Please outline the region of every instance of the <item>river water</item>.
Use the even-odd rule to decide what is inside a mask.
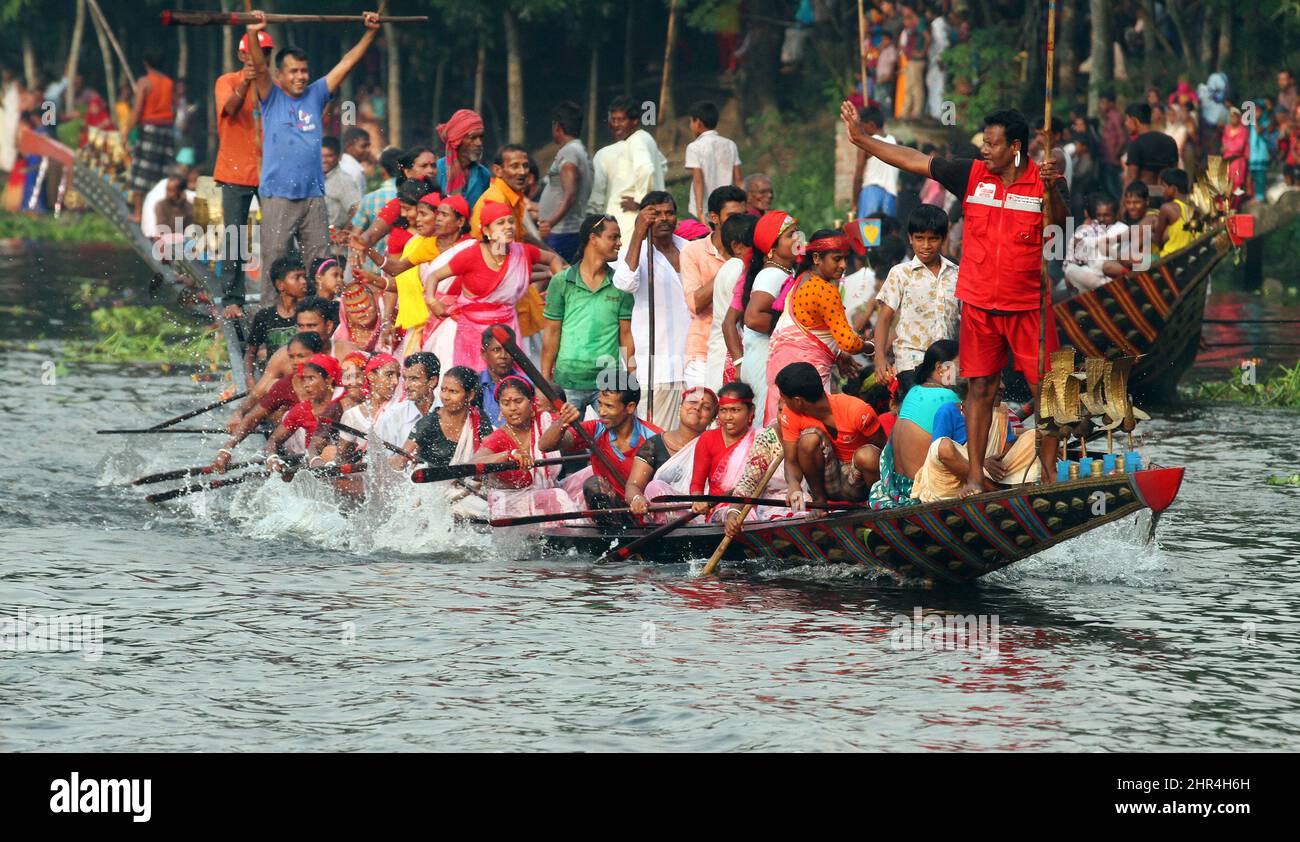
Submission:
[[[212,399],[217,386],[153,367],[53,364],[87,319],[72,293],[85,281],[112,281],[139,301],[146,297],[136,261],[118,252],[11,250],[0,254],[0,412],[7,447],[0,465],[0,619],[90,614],[102,624],[102,649],[60,652],[0,651],[0,750],[856,750],[1253,750],[1299,748],[1300,489],[1267,486],[1268,474],[1300,472],[1299,413],[1224,406],[1166,410],[1142,432],[1147,458],[1189,467],[1181,495],[1145,547],[1145,524],[1126,523],[1087,534],[961,592],[900,591],[827,569],[749,566],[706,581],[691,578],[695,565],[596,567],[585,557],[538,559],[533,547],[454,529],[420,486],[403,487],[396,513],[364,511],[345,519],[309,479],[189,497],[168,507],[151,507],[128,481],[144,473],[207,462],[220,444],[195,436],[113,437],[92,435],[98,428],[146,426]],[[893,633],[919,616],[987,615],[988,632],[977,648],[907,648],[913,637]]]

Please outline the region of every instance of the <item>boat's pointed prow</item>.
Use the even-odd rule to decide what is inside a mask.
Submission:
[[[1142,501],[1155,513],[1163,512],[1174,500],[1181,486],[1185,469],[1181,467],[1144,470],[1133,473],[1131,478]]]

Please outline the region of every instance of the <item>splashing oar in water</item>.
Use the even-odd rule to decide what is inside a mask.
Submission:
[[[113,429],[96,431],[96,435],[133,435],[156,434],[225,434],[227,430],[216,428],[166,428],[164,429]]]
[[[132,484],[136,486],[192,477],[215,473],[215,469],[210,465],[179,469],[148,475],[135,480]],[[262,464],[260,460],[245,461],[227,466],[227,470],[232,470],[257,464]]]
[[[220,479],[205,483],[192,485],[150,495],[145,498],[147,502],[156,504],[191,494],[222,489],[253,479],[270,477],[274,472],[269,469],[250,471],[240,476],[229,479]],[[365,471],[365,463],[359,462],[335,466],[330,466],[308,470],[311,474],[319,478],[330,478],[357,474]],[[292,457],[284,462],[291,466],[300,463],[302,457]]]
[[[166,420],[150,428],[149,431],[159,431],[227,404],[248,396],[248,391],[242,391],[195,410],[190,411]]]
[[[631,514],[632,510],[627,508],[584,510],[555,514],[546,514],[492,519],[488,523],[494,527],[516,526],[595,517],[612,514]],[[648,507],[647,512],[653,512],[679,511],[690,506],[687,505],[663,505]]]
[[[340,431],[364,441],[368,439],[367,433],[343,423],[326,419],[320,419],[319,424],[331,426]],[[380,444],[389,451],[411,462],[417,461],[417,457],[396,446],[376,437]]]
[[[411,481],[417,483],[429,483],[469,478],[504,471],[518,470],[520,468],[513,462],[497,463],[457,464],[442,466],[433,466],[416,469],[412,474]],[[590,458],[588,453],[582,453],[533,462],[533,466],[550,466],[585,461]]]
[[[731,541],[731,535],[726,535],[723,539],[700,573],[700,577],[711,575]],[[756,489],[756,494],[762,494],[766,489],[775,472],[783,464],[783,458],[776,458],[768,468]],[[740,511],[740,521],[742,525],[754,504],[746,504]]]

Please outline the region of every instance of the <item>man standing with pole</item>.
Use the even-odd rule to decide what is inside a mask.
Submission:
[[[375,40],[381,26],[378,13],[365,12],[363,18],[367,32],[325,76],[309,83],[307,55],[300,47],[284,47],[276,55],[275,82],[267,71],[266,58],[259,48],[250,51],[263,123],[262,167],[259,194],[262,212],[261,243],[261,265],[267,267],[287,253],[296,234],[305,266],[330,255],[322,159],[322,114],[324,107]],[[264,12],[254,11],[257,22],[247,26],[248,39],[252,43],[267,26]],[[261,272],[262,306],[275,298],[269,284],[269,272]]]
[[[844,101],[840,111],[851,141],[869,155],[905,171],[934,179],[962,199],[967,231],[955,295],[963,302],[959,340],[961,373],[971,384],[963,409],[969,437],[970,467],[961,496],[983,492],[984,454],[1002,369],[1010,351],[1013,362],[1035,389],[1035,408],[1039,407],[1040,359],[1058,346],[1055,326],[1043,300],[1043,219],[1064,227],[1068,205],[1065,186],[1049,154],[1041,165],[1029,161],[1029,128],[1024,116],[1015,109],[999,110],[985,117],[981,159],[944,159],[874,138],[866,132],[852,103]],[[1050,482],[1055,476],[1056,438],[1043,436],[1040,447],[1043,481]]]

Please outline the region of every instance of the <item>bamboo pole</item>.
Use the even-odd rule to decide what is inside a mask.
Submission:
[[[69,112],[73,109],[78,92],[76,88],[76,78],[83,36],[86,10],[85,5],[85,0],[76,0],[76,11],[71,43],[69,50],[64,72],[64,77],[68,83],[65,92],[65,107]]]
[[[122,47],[112,32],[105,17],[96,0],[86,0],[93,16],[98,23],[122,65],[133,92],[137,89],[138,85]]]
[[[161,13],[161,21],[163,25],[174,26],[246,26],[258,21],[252,13],[173,10],[166,10]],[[266,13],[264,17],[267,24],[282,23],[363,23],[363,15],[330,15],[280,14]],[[430,20],[428,16],[380,16],[380,22],[397,24],[426,23]]]
[[[731,542],[731,536],[725,536],[698,576],[703,577],[712,574],[725,551]],[[753,497],[761,497],[770,482],[776,471],[783,464],[783,456],[777,456],[764,474],[758,486],[753,493]],[[741,522],[743,527],[744,519],[753,508],[753,504],[746,504],[740,511]]]
[[[857,8],[859,39],[858,49],[861,78],[863,101],[864,106],[870,101],[870,95],[868,84],[866,46],[866,28],[864,6],[863,0],[857,0]]]

